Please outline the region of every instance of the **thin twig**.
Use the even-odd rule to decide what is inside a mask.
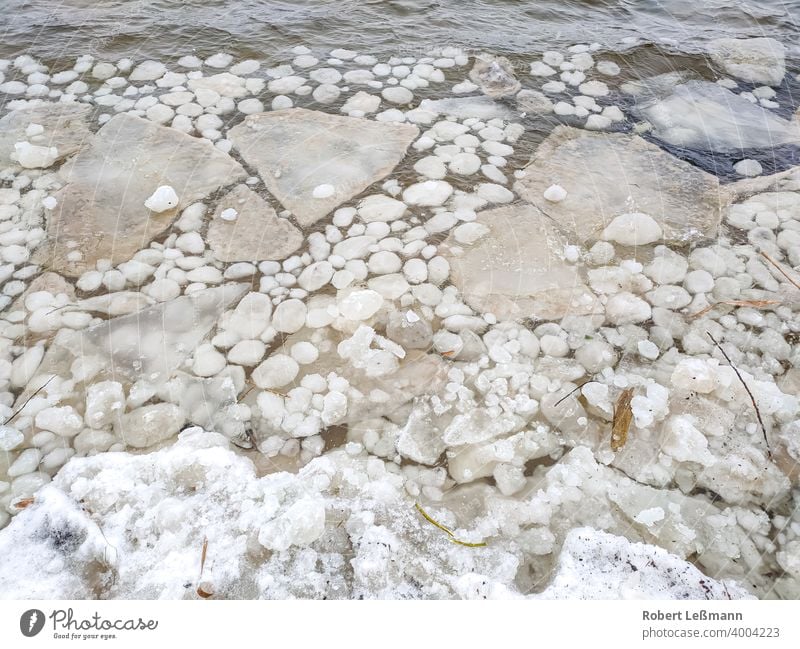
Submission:
[[[54,308],[47,312],[46,315],[49,315],[57,311],[70,307],[77,307],[78,305],[74,303],[67,303],[67,304],[57,307]]]
[[[707,334],[711,339],[727,361],[736,374],[739,380],[748,394],[755,410],[758,421],[761,428],[767,449],[767,454],[771,461],[772,455],[766,428],[763,422],[759,408],[753,394],[738,370],[722,347],[709,331]]]
[[[747,307],[758,308],[762,308],[776,304],[780,304],[780,300],[732,300],[728,301],[722,301],[714,303],[696,313],[689,315],[692,319],[701,317],[718,306]]]
[[[786,273],[780,264],[764,251],[760,251],[760,254],[770,263],[791,283],[797,288],[800,289],[800,284]]]
[[[22,406],[12,413],[6,421],[1,425],[6,425],[10,423],[20,412],[22,412],[29,402],[51,382],[55,377],[55,375],[49,378],[46,382],[30,395],[22,405]]]
[[[589,379],[572,390],[554,404],[554,408],[558,406],[569,397],[580,389],[587,384],[592,382],[596,382],[595,380]]]
[[[452,537],[453,536],[453,532],[442,524],[438,522],[434,519],[423,509],[419,503],[415,503],[415,507],[426,520]]]
[[[433,525],[446,533],[450,538],[451,542],[468,547],[484,547],[488,544],[484,542],[472,543],[458,540],[450,529],[438,522],[434,519],[423,509],[419,503],[415,503],[415,507],[426,520]]]
[[[237,404],[247,397],[247,396],[255,387],[255,385],[251,385],[237,400]]]

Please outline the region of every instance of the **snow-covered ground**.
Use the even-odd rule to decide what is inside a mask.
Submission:
[[[800,135],[789,88],[798,81],[782,45],[770,39],[720,40],[709,47],[710,68],[641,77],[621,55],[588,43],[515,60],[451,48],[387,60],[350,50],[316,51],[298,45],[281,62],[187,55],[167,61],[77,59],[73,66],[51,69],[27,55],[0,62],[0,283],[0,598],[452,598],[800,598],[800,423],[800,170],[790,166]]]

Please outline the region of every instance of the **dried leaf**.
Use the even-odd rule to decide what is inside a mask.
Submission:
[[[613,451],[618,451],[625,445],[633,414],[631,405],[634,389],[629,387],[621,393],[617,400],[614,410],[611,441],[611,447]]]
[[[484,547],[487,545],[485,542],[473,543],[461,541],[456,538],[451,530],[434,519],[416,502],[415,507],[425,519],[433,525],[446,533],[450,538],[451,542],[467,547]]]
[[[209,583],[201,581],[203,576],[204,568],[206,562],[208,545],[208,541],[207,537],[204,537],[201,553],[201,557],[200,574],[198,578],[198,585],[196,592],[199,597],[206,599],[213,595]]]
[[[14,507],[20,510],[26,508],[34,503],[34,497],[30,497],[28,498],[24,498],[19,500],[14,503]]]
[[[732,300],[730,301],[721,301],[710,305],[704,309],[690,316],[692,318],[697,318],[704,315],[716,307],[720,305],[743,307],[762,308],[776,304],[780,304],[780,300]]]
[[[456,353],[455,350],[450,350],[442,352],[441,351],[441,355],[444,356],[448,357],[452,356]]]

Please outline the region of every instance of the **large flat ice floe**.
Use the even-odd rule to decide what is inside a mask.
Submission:
[[[36,147],[56,148],[53,162],[67,158],[89,143],[92,135],[89,126],[90,107],[85,105],[62,103],[45,103],[33,107],[12,111],[0,119],[0,162],[3,166],[12,165],[19,162],[15,154],[15,144],[27,142]],[[39,126],[32,129],[36,133],[30,134],[32,124]]]
[[[101,128],[84,149],[59,171],[66,185],[54,195],[58,204],[47,216],[47,239],[37,252],[37,259],[65,275],[74,276],[93,268],[98,259],[109,259],[116,263],[128,261],[138,249],[168,228],[182,208],[208,196],[221,187],[245,179],[245,173],[241,165],[209,143],[141,118],[123,114],[114,117]],[[145,202],[159,186],[171,186],[180,198],[176,206],[156,214],[147,209]]]
[[[760,149],[768,151],[774,147],[788,144],[800,146],[800,124],[783,118],[768,110],[714,83],[697,80],[691,80],[672,87],[668,93],[660,93],[655,97],[639,101],[636,109],[640,116],[653,126],[652,134],[659,139],[674,146],[717,152],[734,152],[750,149]]]
[[[684,243],[715,235],[727,200],[720,188],[717,178],[669,154],[638,136],[619,133],[597,133],[566,127],[558,127],[537,149],[530,164],[524,169],[525,174],[514,186],[523,198],[539,208],[565,230],[574,234],[580,243],[596,240],[615,217],[634,212],[647,214],[659,224],[666,242]],[[548,200],[544,193],[553,183],[566,190],[566,197],[559,201]]]
[[[207,239],[216,259],[223,262],[277,260],[284,259],[299,249],[303,242],[302,232],[286,219],[279,218],[272,207],[262,198],[245,185],[238,185],[220,199],[218,207],[211,220],[208,230]],[[233,218],[225,219],[225,210],[233,210]]]
[[[418,134],[417,127],[407,124],[382,123],[358,118],[336,116],[321,112],[296,108],[248,116],[243,123],[231,129],[230,138],[246,162],[256,168],[270,192],[294,215],[300,225],[310,226],[340,205],[390,173],[403,157],[407,148]]]
[[[569,242],[549,218],[533,205],[517,204],[480,212],[477,220],[458,226],[443,244],[444,254],[450,263],[452,280],[464,296],[465,301],[477,311],[493,313],[502,320],[511,320],[527,316],[545,320],[559,319],[568,314],[585,315],[600,310],[595,297],[588,288],[579,268],[563,260],[564,247]]]
[[[62,417],[76,408],[85,413],[88,436],[112,425],[117,438],[136,447],[146,447],[175,435],[185,422],[186,414],[183,410],[151,410],[136,416],[145,416],[149,411],[149,418],[169,425],[169,430],[159,431],[157,439],[145,435],[136,427],[137,417],[127,420],[122,416],[126,407],[125,392],[140,390],[144,394],[143,403],[169,378],[200,343],[226,308],[236,303],[246,290],[245,284],[229,284],[224,286],[198,292],[146,308],[133,314],[107,320],[81,331],[66,332],[55,338],[37,366],[32,367],[30,380],[18,401],[22,416],[28,415],[25,406],[36,408],[36,401],[29,406],[28,400],[41,386],[70,391],[60,398]],[[70,436],[79,433],[80,429],[63,435]]]
[[[777,86],[781,84],[786,73],[786,64],[785,60],[786,48],[782,43],[772,38],[763,37],[761,38],[722,38],[712,41],[709,45],[708,50],[713,62],[721,67],[731,75],[747,82]]]

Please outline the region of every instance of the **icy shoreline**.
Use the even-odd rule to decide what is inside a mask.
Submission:
[[[6,559],[1,573],[4,598],[195,598],[199,587],[203,593],[226,598],[432,598],[455,597],[475,599],[520,597],[513,580],[519,567],[516,544],[501,538],[480,550],[453,544],[436,527],[419,522],[398,473],[387,471],[380,462],[343,448],[311,461],[296,475],[281,472],[256,479],[251,462],[228,449],[224,437],[196,430],[184,431],[173,446],[146,456],[108,453],[69,462],[51,484],[42,489],[38,506],[26,509],[0,537],[0,550]],[[733,581],[719,582],[706,576],[690,564],[658,548],[583,527],[568,533],[552,583],[538,598],[739,598],[751,596]],[[208,559],[198,583],[199,564],[204,542]]]
[[[7,96],[0,125],[0,267],[2,315],[0,322],[0,529],[0,597],[156,597],[672,597],[677,598],[800,597],[799,438],[800,172],[791,167],[766,177],[761,163],[774,147],[800,145],[798,119],[786,117],[784,48],[770,39],[712,43],[710,79],[691,71],[634,80],[619,56],[582,44],[519,64],[486,53],[474,58],[455,48],[385,61],[342,48],[325,54],[298,47],[279,65],[186,55],[173,62],[78,59],[73,68],[54,72],[27,56],[0,62],[0,92]],[[675,148],[741,157],[732,168],[743,179],[732,184],[674,154]],[[630,389],[631,423],[621,444],[611,436],[621,395]],[[213,563],[200,568],[204,538]]]

